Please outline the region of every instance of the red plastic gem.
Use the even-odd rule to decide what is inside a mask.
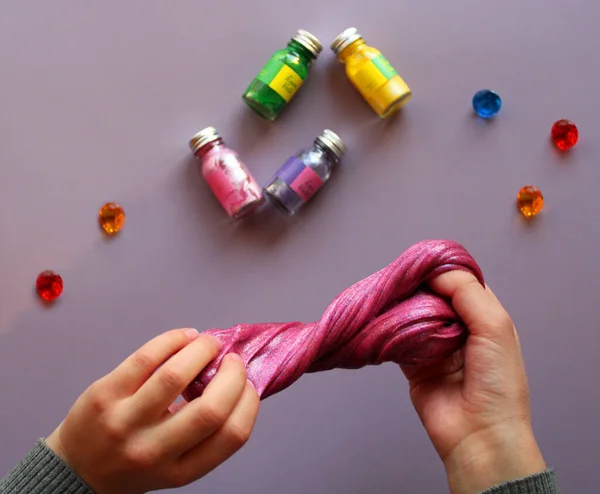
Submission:
[[[565,151],[571,149],[578,142],[578,129],[574,123],[566,119],[563,119],[556,122],[552,127],[551,136],[552,141],[560,151]]]
[[[39,274],[36,281],[36,288],[37,292],[41,298],[47,301],[52,301],[59,297],[63,290],[63,281],[61,276],[57,273],[51,270],[47,270]]]

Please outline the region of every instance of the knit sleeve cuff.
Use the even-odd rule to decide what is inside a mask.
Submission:
[[[554,470],[548,469],[545,471],[520,479],[510,481],[493,487],[481,492],[480,494],[559,494],[559,491]]]
[[[7,476],[0,480],[0,494],[53,494],[57,493],[66,494],[94,494],[87,484],[58,456],[45,444],[44,440],[40,439],[35,445]]]

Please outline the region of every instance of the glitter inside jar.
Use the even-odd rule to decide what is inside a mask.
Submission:
[[[223,208],[230,217],[237,219],[252,213],[263,204],[265,200],[260,187],[246,166],[234,151],[226,147],[221,137],[214,127],[208,127],[194,135],[189,143],[192,151],[201,164],[202,176]]]
[[[341,158],[346,151],[346,147],[340,137],[327,128],[321,135],[316,138],[312,147],[303,150],[288,159],[275,174],[271,181],[264,189],[265,194],[275,206],[289,215],[293,215],[318,192],[329,179],[333,169],[339,162]]]
[[[262,117],[273,122],[281,113],[303,84],[308,75],[310,66],[322,50],[321,44],[315,36],[305,30],[298,30],[295,36],[291,39],[286,48],[275,52],[271,58],[251,83],[244,94],[243,99],[249,107]]]
[[[346,75],[356,89],[378,115],[382,118],[386,118],[394,114],[406,104],[412,98],[412,92],[406,83],[398,74],[396,70],[379,50],[366,44],[362,36],[355,27],[347,29],[337,36],[331,45],[331,49],[340,61],[345,65]]]

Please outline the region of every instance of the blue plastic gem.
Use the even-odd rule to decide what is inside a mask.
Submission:
[[[476,93],[473,98],[472,104],[475,111],[481,118],[491,118],[497,114],[500,111],[502,104],[500,96],[493,91],[487,89],[481,90]]]

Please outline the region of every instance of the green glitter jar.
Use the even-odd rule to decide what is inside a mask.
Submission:
[[[252,82],[244,94],[243,99],[250,108],[267,120],[274,121],[283,110],[301,86],[308,75],[309,67],[322,50],[322,45],[315,36],[305,30],[298,30],[295,36],[291,39],[286,48],[280,50],[275,53]]]

